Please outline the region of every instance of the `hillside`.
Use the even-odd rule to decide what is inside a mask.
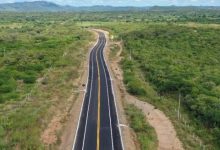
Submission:
[[[64,7],[58,5],[53,3],[41,1],[37,1],[33,2],[27,2],[15,3],[11,3],[1,4],[0,7],[0,11],[17,11],[21,12],[28,11],[28,12],[30,11],[34,12],[39,11],[60,11],[64,9]]]
[[[37,1],[33,2],[24,2],[12,3],[8,3],[0,4],[0,11],[4,11],[19,12],[48,12],[67,11],[93,11],[91,12],[100,11],[98,12],[103,11],[141,11],[146,10],[150,7],[122,7],[104,6],[98,6],[100,5],[94,6],[75,7],[73,6],[62,6],[54,3],[43,1]]]

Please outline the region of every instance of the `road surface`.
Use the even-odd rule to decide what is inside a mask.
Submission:
[[[99,38],[95,47],[91,50],[89,64],[89,75],[84,99],[81,111],[78,125],[74,141],[72,150],[123,150],[123,146],[122,142],[120,129],[118,120],[116,104],[112,87],[111,79],[104,57],[103,53],[106,43],[106,39],[104,33],[98,31]]]

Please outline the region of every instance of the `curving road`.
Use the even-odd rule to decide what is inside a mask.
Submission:
[[[84,99],[81,111],[78,125],[74,141],[72,150],[123,150],[123,146],[122,142],[121,135],[117,113],[117,110],[114,96],[114,92],[112,86],[111,79],[104,57],[103,53],[106,43],[106,39],[104,33],[98,31],[99,37],[98,42],[92,50],[91,49],[89,64],[89,75]]]

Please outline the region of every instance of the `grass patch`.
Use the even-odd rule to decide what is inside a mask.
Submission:
[[[118,45],[116,44],[112,44],[110,47],[110,56],[109,54],[110,59],[114,59],[116,57],[117,53],[119,50],[120,49]]]
[[[137,138],[139,142],[141,150],[145,150],[147,149],[152,150],[156,150],[157,148],[157,143],[158,145],[156,134],[154,129],[146,122],[146,118],[140,109],[139,109],[133,105],[127,105],[125,109],[126,113],[130,126],[134,131],[137,136]]]

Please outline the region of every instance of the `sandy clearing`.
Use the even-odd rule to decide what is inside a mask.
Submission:
[[[52,120],[49,124],[47,128],[42,134],[41,136],[41,140],[42,140],[44,144],[48,146],[57,142],[58,138],[57,140],[57,136],[56,134],[58,130],[60,130],[62,125],[61,124],[61,118],[62,118],[60,113],[58,113],[55,117],[54,116]]]
[[[152,105],[148,103],[141,101],[134,97],[129,95],[127,95],[127,100],[129,104],[133,104],[137,107],[142,110],[142,111],[145,115],[147,120],[151,126],[155,129],[157,136],[159,145],[158,146],[158,150],[183,150],[182,144],[181,143],[179,139],[177,138],[175,129],[168,117],[166,117],[164,113],[161,111],[157,109]]]

